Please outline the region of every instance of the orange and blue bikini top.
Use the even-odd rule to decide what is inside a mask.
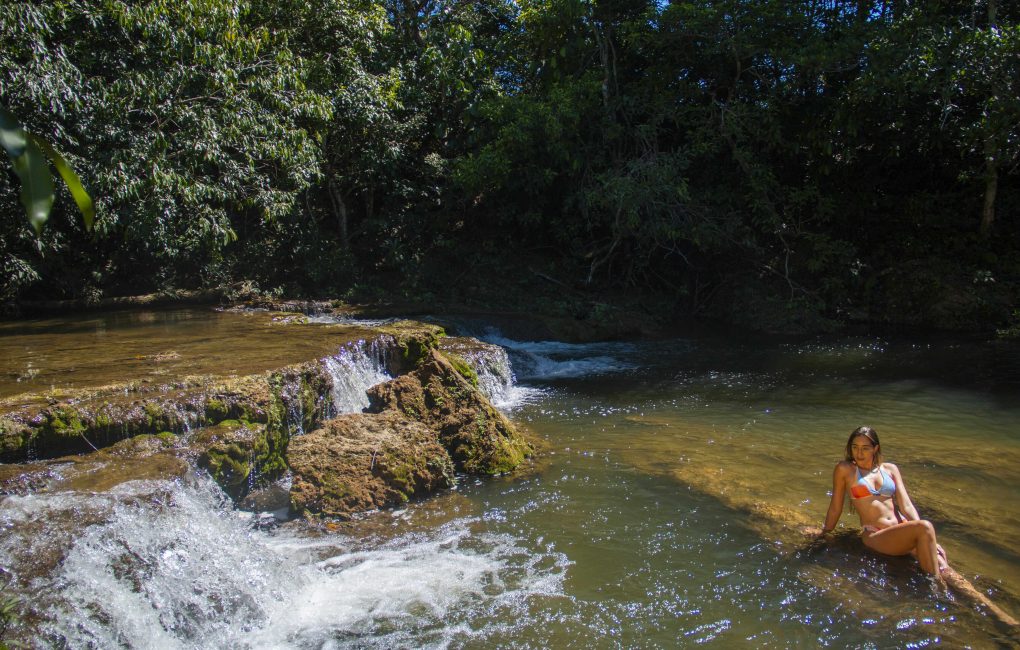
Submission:
[[[851,487],[850,493],[853,498],[861,498],[869,496],[876,496],[889,497],[894,495],[896,490],[896,484],[893,478],[879,466],[879,472],[882,478],[882,483],[878,490],[873,489],[868,481],[861,475],[860,468],[856,469],[857,480]]]

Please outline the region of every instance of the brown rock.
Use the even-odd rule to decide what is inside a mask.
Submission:
[[[291,490],[291,508],[294,513],[320,513],[327,516],[345,518],[355,512],[401,504],[416,496],[450,486],[453,482],[453,466],[447,453],[427,426],[392,412],[378,414],[351,414],[328,420],[320,430],[291,439],[287,455],[293,478]]]
[[[404,416],[424,423],[434,430],[460,470],[475,474],[497,474],[515,469],[532,451],[531,446],[514,427],[442,353],[432,350],[424,362],[414,371],[369,389],[370,411],[380,413],[394,410]]]

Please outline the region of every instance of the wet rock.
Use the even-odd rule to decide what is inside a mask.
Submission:
[[[196,427],[233,419],[266,424],[270,431],[283,438],[315,428],[331,413],[333,381],[323,359],[317,359],[273,371],[237,377],[191,376],[163,385],[129,384],[74,390],[59,394],[23,394],[0,402],[0,462],[20,462],[88,452],[136,435],[167,431],[180,433]],[[352,329],[347,336],[371,335],[389,350],[385,357],[391,373],[396,374],[417,367],[437,344],[444,331],[438,326],[408,321],[395,321],[370,330]]]
[[[293,439],[287,454],[293,476],[290,494],[292,513],[297,514],[318,514],[345,519],[355,512],[402,504],[415,496],[420,496],[452,485],[454,472],[449,456],[432,431],[425,425],[394,412],[378,414],[350,414],[328,420],[321,429]]]
[[[390,356],[388,369],[391,374],[398,375],[413,370],[427,361],[431,352],[437,348],[441,339],[445,334],[443,327],[412,321],[396,321],[376,328],[381,332],[393,338],[396,354]]]
[[[277,513],[281,511],[285,513],[290,509],[290,491],[291,481],[289,477],[283,480],[277,481],[265,487],[254,489],[237,504],[240,509],[253,512],[266,512]]]
[[[482,392],[487,399],[496,403],[508,399],[515,382],[509,358],[506,350],[500,346],[469,337],[447,337],[440,340],[439,349],[451,362],[460,373]],[[463,361],[463,366],[459,365],[457,361]]]
[[[440,441],[449,452],[459,470],[474,474],[496,474],[512,470],[522,463],[532,452],[532,447],[516,429],[442,353],[433,350],[416,370],[369,389],[370,411],[377,413],[392,411],[425,424],[435,431]]]
[[[272,512],[262,512],[256,514],[253,516],[252,527],[258,530],[271,530],[276,528],[281,523]]]
[[[90,454],[69,456],[39,462],[0,465],[0,494],[15,494],[44,493],[66,491],[97,493],[106,492],[125,482],[135,480],[158,480],[183,477],[189,469],[185,451],[176,446],[176,435],[141,435],[120,442],[108,448]]]

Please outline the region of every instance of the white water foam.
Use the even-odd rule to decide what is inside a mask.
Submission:
[[[375,385],[393,379],[387,371],[386,353],[393,341],[382,339],[377,339],[370,342],[362,340],[344,346],[335,354],[323,359],[326,368],[332,379],[332,411],[327,415],[330,417],[341,414],[362,412],[370,404],[366,393],[367,389]]]
[[[634,369],[635,365],[619,358],[623,356],[632,356],[634,345],[625,343],[599,343],[577,344],[553,341],[519,341],[507,338],[495,330],[488,330],[481,339],[500,346],[508,350],[517,378],[535,380],[575,378],[622,372]]]
[[[273,534],[250,528],[250,516],[234,512],[211,480],[199,478],[190,481],[130,482],[104,495],[71,494],[23,496],[0,504],[0,517],[8,524],[58,516],[73,520],[73,513],[83,510],[102,512],[97,523],[58,535],[62,560],[54,570],[31,580],[31,592],[20,594],[44,617],[36,647],[238,648],[445,647],[457,641],[495,633],[496,621],[526,617],[529,598],[561,594],[568,560],[561,553],[507,534],[487,531],[479,518],[461,518],[431,532],[405,535],[384,543],[363,542],[339,536],[312,537],[302,528]],[[17,575],[19,568],[17,557],[52,551],[53,540],[26,534],[16,541],[24,548],[14,553],[14,539],[4,542],[0,559]]]

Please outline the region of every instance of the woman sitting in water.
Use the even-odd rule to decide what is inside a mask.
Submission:
[[[881,448],[877,432],[869,426],[862,426],[851,433],[846,445],[845,460],[838,463],[833,471],[833,487],[831,499],[821,534],[826,535],[833,531],[842,513],[845,494],[850,493],[852,503],[859,516],[863,530],[862,537],[865,546],[879,553],[890,555],[914,554],[924,570],[941,581],[940,572],[948,567],[943,549],[937,544],[935,530],[929,521],[921,519],[910,498],[897,465],[882,462]]]

